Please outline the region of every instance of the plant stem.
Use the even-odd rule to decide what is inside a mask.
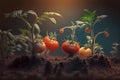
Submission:
[[[34,47],[35,42],[34,41],[34,27],[32,26],[31,30],[32,38],[31,36],[32,44],[32,56],[34,57],[35,56]]]
[[[91,29],[91,33],[92,43],[91,44],[92,54],[94,54],[94,46],[95,42],[94,31],[94,24],[92,22],[90,25]]]
[[[72,31],[71,38],[72,36],[72,43],[74,43],[75,36],[75,32],[76,28],[74,25],[71,29]]]

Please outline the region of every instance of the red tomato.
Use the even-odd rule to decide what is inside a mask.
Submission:
[[[36,43],[34,46],[34,52],[37,53],[42,53],[46,48],[44,41],[43,43]]]
[[[81,47],[79,50],[79,54],[83,57],[87,57],[91,55],[92,55],[92,50],[89,48]]]
[[[60,33],[64,33],[64,29],[60,29],[59,31]]]
[[[69,54],[73,54],[72,55],[77,53],[78,52],[80,47],[78,43],[76,42],[77,43],[70,44],[70,41],[67,41],[62,43],[62,47],[63,51],[64,51]]]
[[[44,38],[44,42],[46,46],[47,49],[52,50],[56,50],[59,46],[59,42],[57,40],[51,39],[50,40],[49,36],[45,36]]]
[[[109,33],[105,31],[104,34],[105,37],[109,37]]]
[[[91,29],[87,28],[85,28],[85,32],[87,33],[90,33],[91,31]]]

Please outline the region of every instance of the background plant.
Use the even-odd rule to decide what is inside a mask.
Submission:
[[[22,10],[18,10],[16,11],[11,12],[13,13],[6,14],[7,17],[12,16],[10,17],[17,18],[18,18],[24,21],[28,26],[26,29],[21,29],[22,33],[25,33],[26,37],[27,35],[29,39],[31,44],[32,44],[31,49],[33,57],[35,55],[34,52],[33,47],[35,43],[38,38],[42,38],[40,36],[40,29],[39,24],[41,24],[43,20],[44,22],[47,18],[48,19],[54,23],[55,25],[56,23],[56,18],[55,20],[54,16],[59,16],[60,17],[62,16],[58,13],[54,12],[45,12],[41,15],[40,16],[35,12],[32,10],[27,11],[25,12]],[[29,22],[29,18],[30,16],[34,17],[34,20],[30,21]]]
[[[11,30],[8,30],[4,31],[0,29],[0,57],[3,59],[7,58],[9,55],[9,54],[13,52],[13,50],[15,43],[14,45],[15,36],[9,31]]]
[[[112,46],[112,50],[109,52],[113,55],[111,56],[118,57],[120,55],[118,54],[119,52],[118,53],[119,49],[120,48],[118,48],[120,44],[116,43],[113,43]]]

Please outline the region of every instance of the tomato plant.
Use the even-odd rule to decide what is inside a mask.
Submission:
[[[59,47],[59,43],[56,38],[56,33],[49,33],[51,34],[44,37],[44,42],[46,46],[47,49],[50,50],[55,50]]]
[[[71,40],[66,40],[66,41],[62,43],[62,50],[67,53],[70,55],[68,56],[72,56],[78,52],[80,47],[78,42],[75,41],[75,35],[76,29],[80,27],[80,25],[79,27],[76,23],[76,26],[72,21],[72,26],[67,26],[60,29],[60,33],[64,33],[65,28],[66,29],[70,29],[72,32],[71,36]]]
[[[43,21],[47,19],[48,19],[54,23],[55,25],[56,23],[56,18],[55,20],[54,16],[62,17],[61,16],[59,13],[53,12],[45,12],[41,15],[40,16],[35,12],[32,10],[27,11],[25,12],[22,10],[19,10],[15,11],[11,12],[13,13],[7,14],[6,15],[7,17],[11,16],[9,17],[15,17],[19,19],[20,19],[25,22],[28,26],[26,29],[21,29],[22,32],[24,33],[24,32],[28,34],[26,35],[25,33],[25,36],[28,36],[30,43],[28,44],[31,44],[31,51],[33,56],[35,56],[35,52],[37,51],[34,50],[34,46],[37,45],[38,47],[38,44],[36,44],[36,39],[40,39],[42,42],[42,39],[40,33],[40,29],[39,24],[43,23],[41,22]],[[33,18],[32,23],[29,19],[29,18],[31,15],[34,19]],[[40,45],[45,46],[43,44]]]
[[[101,21],[102,20],[108,16],[106,15],[104,15],[96,16],[96,11],[91,12],[85,9],[84,11],[84,15],[81,17],[81,21],[76,21],[77,23],[83,25],[85,27],[87,27],[85,30],[86,33],[89,33],[90,36],[86,36],[88,41],[88,43],[84,45],[87,45],[85,46],[90,45],[87,47],[90,47],[92,51],[93,54],[97,52],[98,48],[100,50],[102,50],[102,48],[97,42],[96,44],[96,39],[100,34],[104,34],[105,37],[108,37],[109,35],[110,34],[106,31],[102,31],[95,34],[94,30],[95,32],[95,28],[94,28],[96,24],[97,23]]]

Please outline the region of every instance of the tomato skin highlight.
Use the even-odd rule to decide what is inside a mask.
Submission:
[[[81,47],[79,50],[79,54],[83,57],[87,57],[91,55],[92,55],[92,50],[89,48]]]
[[[57,40],[51,39],[47,36],[44,37],[44,42],[46,46],[47,49],[52,50],[52,51],[57,49],[59,46],[59,42]]]
[[[85,32],[87,33],[90,33],[91,31],[91,29],[87,28],[85,28]]]
[[[71,55],[72,55],[76,54],[79,50],[80,47],[78,43],[72,43],[71,45],[69,41],[66,41],[62,43],[62,50],[67,53]]]
[[[42,43],[38,43],[34,44],[34,52],[37,53],[42,53],[46,48],[45,43],[43,41]]]

